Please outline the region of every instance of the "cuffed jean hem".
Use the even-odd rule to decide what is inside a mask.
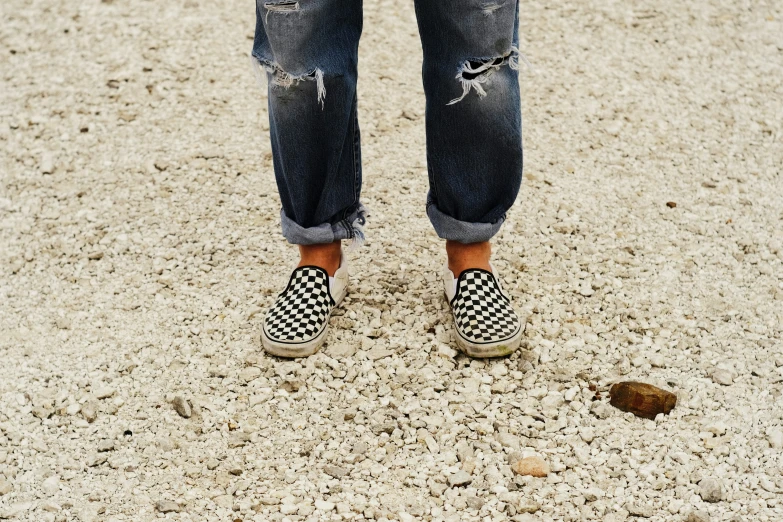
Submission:
[[[432,201],[428,201],[427,206],[427,214],[437,234],[440,238],[465,244],[489,241],[500,229],[506,217],[499,218],[495,223],[477,223],[461,221],[447,215],[440,211]]]
[[[337,241],[350,239],[359,242],[364,242],[364,232],[363,227],[366,221],[366,209],[361,205],[347,217],[334,223],[324,223],[314,227],[302,227],[287,216],[282,209],[280,213],[283,235],[289,243],[299,245],[325,244]]]

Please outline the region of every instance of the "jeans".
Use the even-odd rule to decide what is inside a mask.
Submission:
[[[259,72],[265,73],[268,81],[268,107],[275,176],[282,204],[281,215],[283,234],[293,244],[327,243],[342,239],[363,239],[365,211],[360,202],[362,180],[356,82],[359,38],[362,30],[362,0],[257,0],[255,34],[252,55]],[[523,163],[521,116],[518,77],[518,0],[414,0],[423,52],[423,82],[426,98],[426,141],[429,184],[426,211],[439,237],[463,243],[487,241],[498,232],[520,189]]]

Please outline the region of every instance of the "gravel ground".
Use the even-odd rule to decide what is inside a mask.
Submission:
[[[783,7],[779,2],[661,1],[652,10],[637,2],[523,3],[520,44],[534,68],[522,71],[526,156],[525,186],[496,245],[495,262],[528,325],[523,349],[504,361],[470,360],[454,351],[450,317],[438,279],[444,251],[423,213],[426,182],[419,44],[411,1],[367,0],[359,79],[370,241],[353,255],[353,291],[333,321],[327,347],[313,358],[294,362],[265,357],[258,342],[262,314],[286,279],[294,251],[280,236],[264,95],[248,67],[255,12],[249,2],[4,0],[0,30],[0,161],[0,518],[31,521],[272,520],[627,521],[779,521],[783,519],[783,177]],[[677,393],[679,402],[671,414],[649,421],[615,409],[607,403],[607,389],[617,380],[641,380]],[[542,459],[550,474],[542,478],[515,474],[510,464],[530,455]]]

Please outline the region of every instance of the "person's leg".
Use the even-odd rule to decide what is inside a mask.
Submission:
[[[282,206],[281,215],[283,234],[289,242],[300,246],[303,262],[324,264],[331,276],[339,263],[339,241],[360,235],[365,213],[359,201],[361,184],[360,142],[356,102],[357,54],[362,25],[362,0],[274,0],[266,2],[258,0],[256,4],[256,29],[252,55],[258,70],[265,72],[268,82],[268,102],[274,169]],[[315,249],[309,245],[333,245]]]
[[[457,275],[470,268],[480,268],[491,272],[492,269],[489,263],[491,254],[491,245],[489,241],[466,244],[447,240],[446,245],[446,251],[448,262],[448,268],[452,273]]]
[[[357,54],[362,25],[362,0],[256,0],[257,23],[252,55],[258,72],[266,72],[271,137],[275,175],[282,204],[281,215],[283,234],[290,243],[299,245],[301,259],[284,290],[265,314],[261,338],[264,348],[271,354],[286,357],[300,357],[314,354],[325,341],[331,312],[347,294],[348,270],[342,260],[340,242],[345,239],[363,239],[364,210],[360,203],[361,176],[359,131],[356,106]]]
[[[447,240],[448,267],[444,272],[444,288],[454,315],[455,336],[458,347],[472,357],[494,357],[508,355],[520,345],[524,328],[490,264],[490,240],[499,230],[518,193],[522,177],[522,145],[520,100],[518,78],[518,0],[416,0],[415,4],[424,54],[423,77],[426,100],[427,155],[430,189],[427,200],[427,213],[439,237]]]
[[[446,240],[450,266],[458,273],[467,268],[489,268],[489,239],[497,233],[518,193],[522,177],[522,138],[518,70],[518,0],[490,2],[471,0],[416,0],[416,9],[424,55],[423,76],[426,99],[427,154],[430,188],[427,200],[427,213],[438,235]]]

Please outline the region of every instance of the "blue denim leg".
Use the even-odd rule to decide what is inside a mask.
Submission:
[[[523,163],[522,130],[518,74],[518,0],[416,0],[415,5],[424,55],[423,77],[426,100],[427,155],[430,189],[427,200],[427,213],[439,237],[464,243],[487,241],[498,232],[520,189]]]
[[[256,64],[265,71],[268,82],[268,101],[274,170],[282,205],[281,215],[284,235],[289,242],[297,244],[312,244],[352,238],[360,234],[364,216],[359,199],[361,187],[360,135],[358,126],[356,93],[358,44],[362,28],[362,0],[256,0],[256,28],[252,54]]]

